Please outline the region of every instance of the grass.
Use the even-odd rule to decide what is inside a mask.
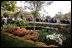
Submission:
[[[1,47],[38,47],[34,44],[32,44],[18,39],[14,38],[11,37],[2,33],[1,34]]]

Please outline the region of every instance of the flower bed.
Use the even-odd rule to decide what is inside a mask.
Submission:
[[[38,31],[39,35],[39,39],[42,43],[43,42],[48,45],[56,45],[62,47],[62,46],[65,47],[71,47],[71,46],[70,42],[69,44],[68,41],[71,42],[71,37],[70,39],[71,35],[71,29],[69,27],[61,26],[59,27],[54,30],[50,29],[52,30],[48,29],[50,30],[46,30],[46,29]],[[66,43],[66,45],[64,44]],[[67,44],[68,44],[68,45],[67,46]],[[67,42],[66,42],[66,41],[67,41]]]
[[[4,31],[8,32],[4,34],[10,33],[8,34],[14,34],[12,35],[8,35],[14,37],[16,36],[16,37],[16,38],[23,40],[27,42],[31,42],[30,43],[38,45],[38,44],[35,43],[38,42],[39,42],[39,33],[34,31],[28,31],[24,28],[15,27],[13,28],[12,29],[13,32],[9,32],[11,31],[8,29]],[[40,47],[47,47],[49,45],[43,44],[45,45],[41,45]],[[19,37],[18,38],[17,36],[21,36]]]
[[[70,36],[71,29],[67,27],[64,26],[60,26],[61,27],[55,28],[55,30],[52,29],[44,29],[37,32],[34,31],[29,31],[24,28],[20,28],[20,27],[14,26],[15,27],[7,28],[4,30],[1,31],[1,32],[6,32],[15,35],[15,36],[20,36],[16,38],[22,39],[28,41],[28,42],[32,42],[33,43],[34,42],[35,43],[35,42],[42,42],[42,43],[45,43],[46,45],[56,45],[61,47],[61,46],[65,46],[65,43],[68,44],[68,46],[71,46],[70,43],[68,43],[68,41],[70,42],[70,40],[71,38],[68,37],[72,37]],[[54,34],[54,33],[56,33]],[[68,40],[68,39],[70,39]],[[37,45],[39,45],[37,44]],[[19,37],[20,37],[20,38]],[[66,42],[67,41],[67,42]],[[47,47],[47,46],[46,46]]]

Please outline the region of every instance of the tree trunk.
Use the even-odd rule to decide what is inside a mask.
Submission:
[[[34,16],[34,32],[35,30],[35,24],[36,18]]]
[[[34,17],[34,30],[35,32],[35,28],[36,16],[36,12],[35,10]]]

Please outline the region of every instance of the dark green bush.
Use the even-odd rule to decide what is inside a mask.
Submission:
[[[56,33],[57,35],[58,32],[52,29],[48,29],[47,33],[50,34]]]
[[[43,30],[38,31],[39,35],[39,38],[40,42],[44,42],[45,43],[47,32],[46,31],[48,30],[44,29],[41,29]]]

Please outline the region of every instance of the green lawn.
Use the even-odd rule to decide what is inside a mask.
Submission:
[[[25,42],[21,40],[14,38],[11,37],[2,33],[1,34],[1,47],[38,47],[34,44],[30,44],[32,43]]]

